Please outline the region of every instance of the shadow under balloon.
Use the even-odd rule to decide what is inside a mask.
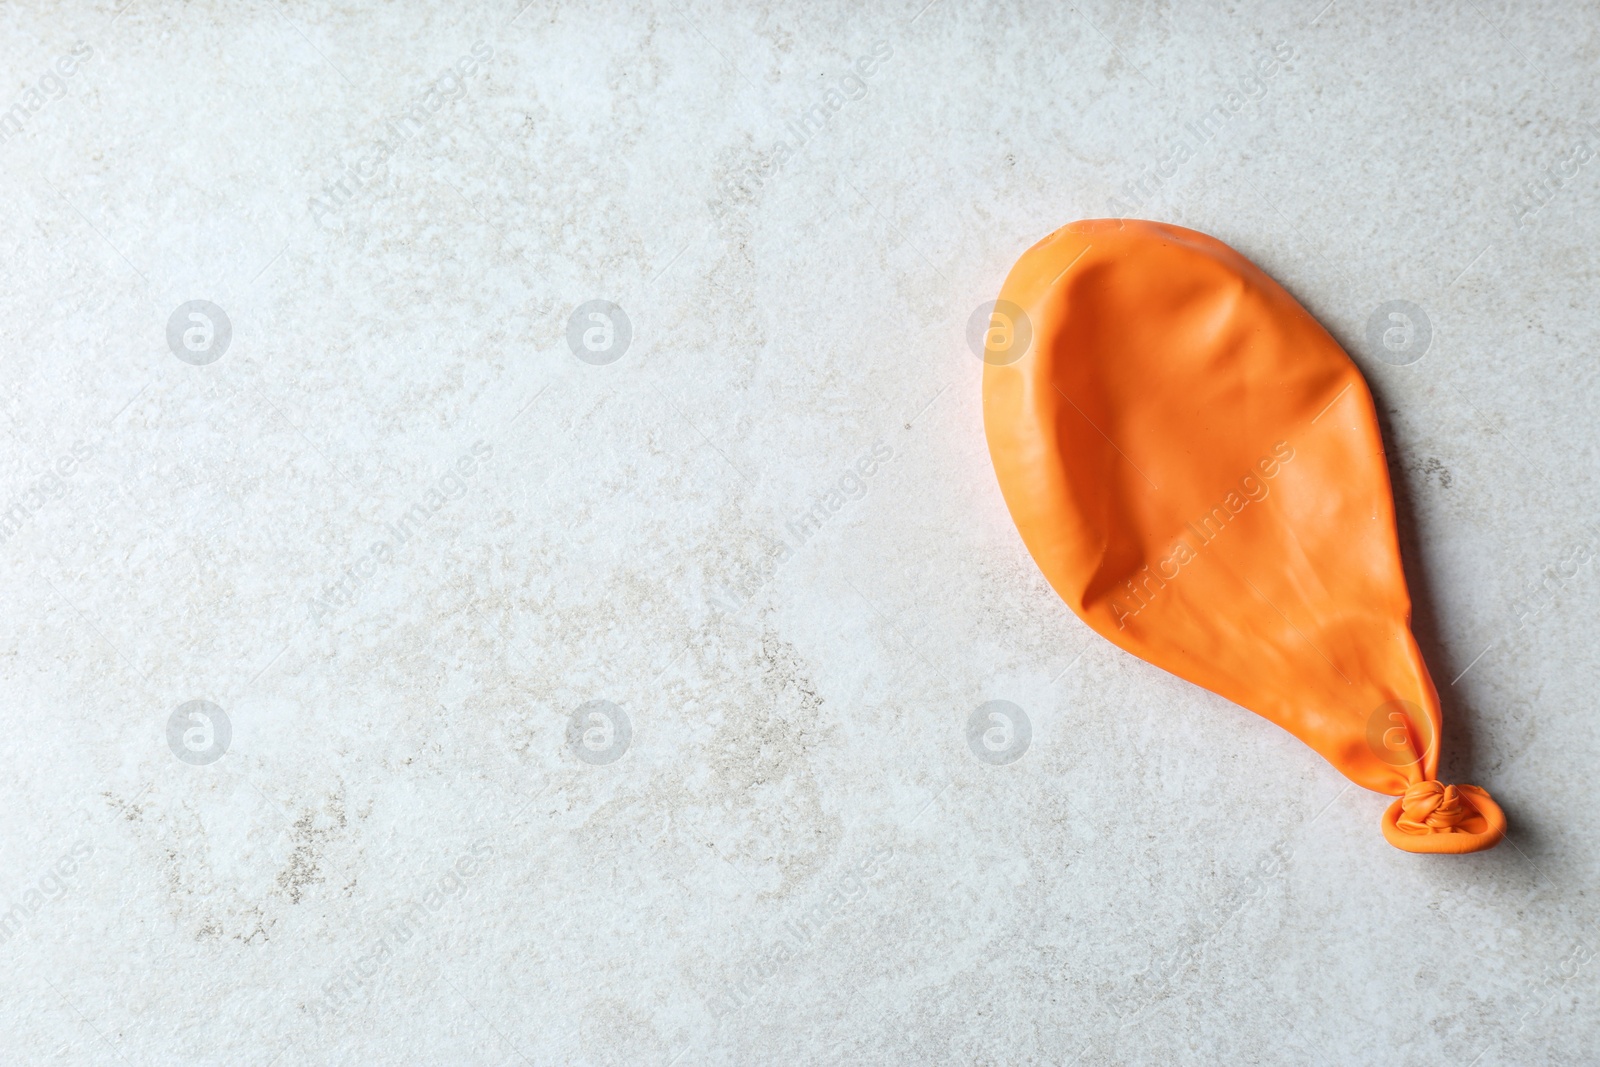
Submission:
[[[1419,500],[1426,478],[1418,465],[1409,463],[1396,434],[1383,383],[1362,360],[1357,361],[1374,399],[1393,493],[1402,566],[1412,601],[1411,629],[1431,673],[1439,696],[1443,726],[1438,780],[1446,783],[1485,785],[1480,779],[1486,768],[1480,751],[1477,719],[1463,692],[1451,684],[1482,650],[1454,648],[1442,634],[1433,562],[1439,550],[1425,545],[1419,515]],[[1509,830],[1524,846],[1538,841],[1538,827],[1526,818],[1526,810],[1490,789],[1507,816]],[[1347,353],[1358,351],[1345,338],[1334,335]]]
[[[1450,683],[1468,661],[1445,643],[1441,631],[1431,552],[1424,544],[1417,514],[1422,478],[1415,481],[1397,439],[1381,382],[1362,371],[1372,392],[1391,482],[1402,565],[1412,602],[1411,628],[1438,690],[1445,726],[1439,773],[1470,774],[1477,769],[1472,718]]]

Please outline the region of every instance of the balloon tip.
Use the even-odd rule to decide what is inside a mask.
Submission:
[[[1413,784],[1388,807],[1382,819],[1382,834],[1391,845],[1408,852],[1432,854],[1464,854],[1492,849],[1506,834],[1505,814],[1484,789],[1469,785],[1444,785],[1436,781],[1425,781]]]

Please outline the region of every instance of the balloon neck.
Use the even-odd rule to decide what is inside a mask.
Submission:
[[[1392,844],[1406,851],[1421,853],[1469,853],[1494,847],[1505,834],[1505,816],[1485,790],[1471,785],[1445,785],[1433,779],[1412,784],[1386,811],[1383,821],[1384,836]]]

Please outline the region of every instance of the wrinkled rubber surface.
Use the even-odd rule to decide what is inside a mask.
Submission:
[[[1438,696],[1409,627],[1411,604],[1400,562],[1391,489],[1371,395],[1356,366],[1317,321],[1264,272],[1215,238],[1179,227],[1135,220],[1094,220],[1067,225],[1025,253],[1006,279],[987,340],[983,411],[991,456],[1005,500],[1026,546],[1055,590],[1084,622],[1121,648],[1261,715],[1299,737],[1358,785],[1390,796],[1425,787],[1385,815],[1385,838],[1410,852],[1466,852],[1492,847],[1504,833],[1504,817],[1482,789],[1435,787],[1442,725]]]

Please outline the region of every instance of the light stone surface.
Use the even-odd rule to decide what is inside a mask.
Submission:
[[[1192,3],[690,5],[132,2],[123,7],[38,2],[0,6],[6,128],[0,142],[2,504],[0,686],[5,742],[0,1061],[22,1064],[1477,1064],[1600,1063],[1600,837],[1593,824],[1600,431],[1597,427],[1600,13],[1593,4]],[[1077,621],[1042,580],[1008,519],[987,459],[968,320],[1024,249],[1067,221],[1119,212],[1215,233],[1279,279],[1353,351],[1381,401],[1421,639],[1446,702],[1445,779],[1487,786],[1512,820],[1505,846],[1463,859],[1402,854],[1378,834],[1384,805],[1273,725],[1114,649]],[[1023,708],[1032,738],[1019,761],[981,762],[968,745],[968,717],[991,699]],[[1369,315],[1390,299],[1421,307],[1432,334],[1422,358],[1394,366],[1365,340]],[[588,350],[621,322],[568,318],[595,299],[621,307],[632,341],[609,363]],[[199,320],[168,320],[191,300],[211,301],[232,325],[225,351]],[[772,168],[791,123],[820,103],[829,121]],[[841,484],[851,495],[801,536],[790,524]],[[1178,166],[1171,153],[1207,113],[1216,132]],[[196,699],[221,709],[206,723],[172,715]]]

